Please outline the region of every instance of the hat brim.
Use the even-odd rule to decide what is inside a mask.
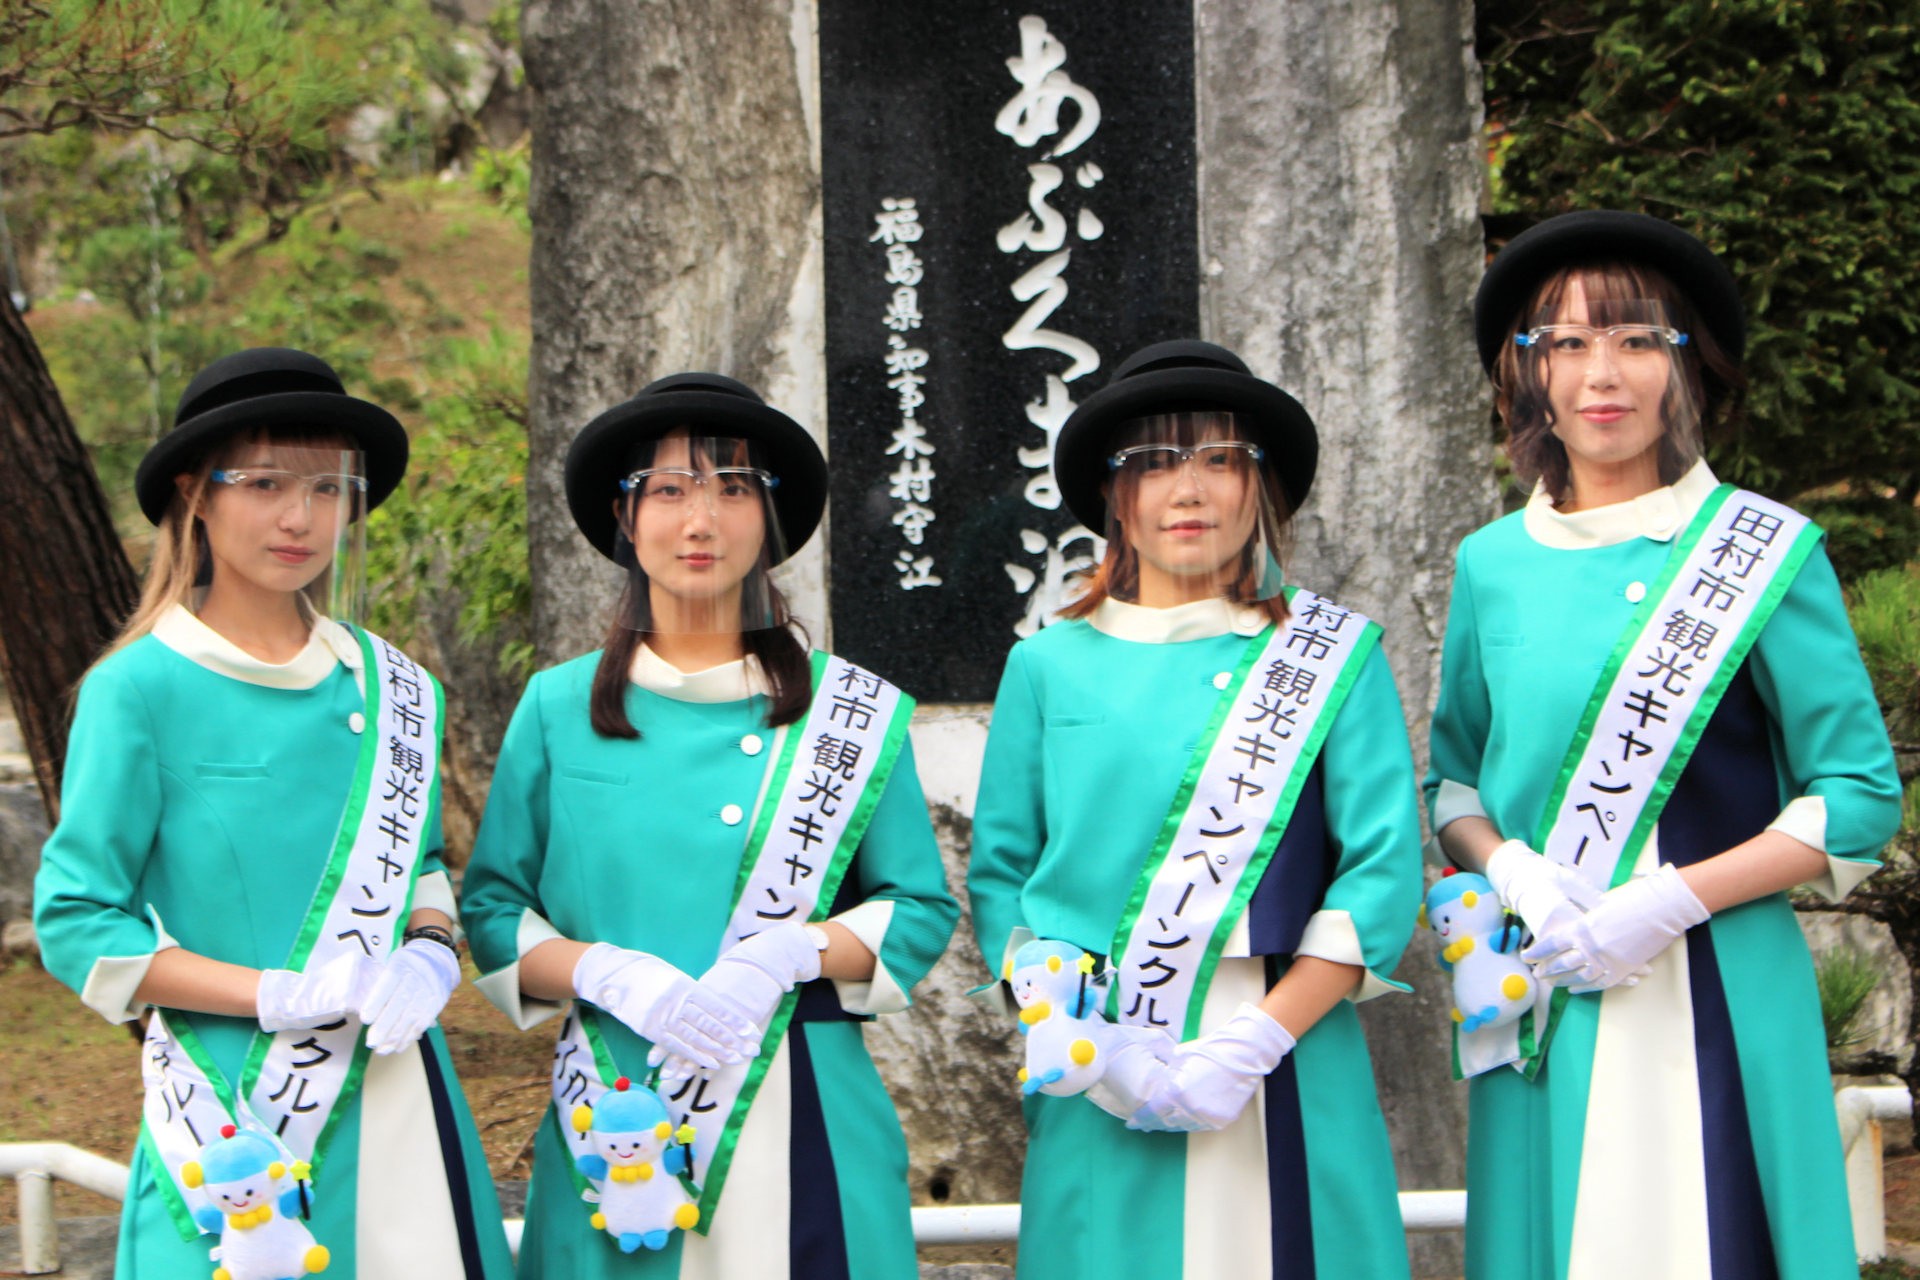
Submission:
[[[785,546],[783,560],[799,550],[815,532],[823,515],[827,493],[827,469],[818,445],[804,428],[780,410],[736,394],[690,387],[647,395],[617,405],[592,420],[574,439],[564,463],[564,486],[570,513],[581,532],[602,555],[614,559],[617,530],[614,508],[629,457],[636,445],[683,428],[704,435],[744,439],[757,446],[765,466],[779,479],[772,496]]]
[[[1241,429],[1265,451],[1265,465],[1277,475],[1291,511],[1298,511],[1305,501],[1317,469],[1318,433],[1309,414],[1293,397],[1261,379],[1227,369],[1180,366],[1130,375],[1086,399],[1063,426],[1056,440],[1054,468],[1057,483],[1065,505],[1090,531],[1104,533],[1108,511],[1102,491],[1110,473],[1108,463],[1119,427],[1148,415],[1174,412],[1223,411],[1233,413]]]
[[[1591,210],[1557,216],[1528,229],[1510,241],[1485,271],[1474,302],[1475,339],[1484,369],[1491,372],[1519,313],[1545,279],[1561,267],[1622,260],[1651,266],[1672,281],[1692,305],[1719,345],[1736,362],[1743,356],[1746,333],[1745,314],[1737,284],[1725,264],[1701,241],[1678,226],[1649,215],[1621,211]]]
[[[374,404],[344,394],[299,390],[239,400],[197,415],[152,445],[136,471],[135,488],[141,509],[152,524],[159,525],[177,489],[175,477],[192,471],[212,449],[231,437],[252,431],[336,432],[353,440],[365,458],[368,510],[378,507],[397,487],[405,473],[410,453],[407,432],[390,412]]]

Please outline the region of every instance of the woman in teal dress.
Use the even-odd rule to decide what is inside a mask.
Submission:
[[[1554,218],[1516,238],[1489,269],[1475,304],[1476,329],[1517,475],[1535,487],[1527,506],[1468,537],[1459,552],[1426,789],[1442,849],[1464,869],[1484,870],[1534,938],[1526,956],[1563,990],[1532,1016],[1535,1044],[1472,1063],[1467,1273],[1476,1280],[1636,1276],[1821,1278],[1855,1274],[1849,1214],[1813,969],[1785,890],[1803,884],[1836,898],[1872,871],[1900,816],[1900,792],[1887,736],[1818,530],[1789,509],[1718,483],[1700,457],[1703,429],[1726,416],[1742,387],[1743,311],[1731,274],[1694,236],[1646,215],[1591,211]]]
[[[204,1280],[211,1249],[298,1230],[292,1220],[223,1219],[213,1200],[219,1127],[278,1134],[281,1160],[310,1175],[301,1225],[325,1253],[305,1252],[305,1266],[369,1280],[424,1276],[507,1277],[512,1267],[485,1158],[435,1019],[459,979],[434,780],[440,708],[437,686],[396,651],[351,626],[363,515],[395,489],[407,465],[406,433],[387,411],[348,396],[327,364],[297,350],[249,349],[213,363],[183,393],[173,430],[149,451],[136,477],[140,506],[159,531],[139,610],[81,684],[66,763],[60,821],[45,847],[36,883],[35,924],[46,967],[110,1021],[147,1020],[147,1105],[122,1217],[115,1274],[125,1280]],[[412,757],[403,771],[388,768],[403,738]]]
[[[1282,593],[1279,552],[1316,468],[1316,430],[1302,407],[1214,344],[1185,341],[1151,345],[1121,365],[1110,385],[1084,402],[1059,434],[1055,468],[1067,506],[1090,528],[1106,530],[1107,552],[1086,593],[1058,622],[1012,648],[997,696],[979,792],[969,884],[976,931],[989,962],[1010,962],[1029,938],[1069,944],[1104,959],[1127,1041],[1088,1096],[1030,1096],[1018,1269],[1035,1280],[1241,1276],[1262,1279],[1406,1275],[1407,1259],[1388,1142],[1354,1002],[1382,993],[1414,925],[1420,887],[1416,789],[1401,708],[1374,623],[1317,595]]]
[[[907,1007],[910,991],[942,953],[957,918],[904,732],[912,702],[879,677],[804,646],[767,571],[810,536],[825,506],[826,465],[808,433],[736,380],[686,373],[659,380],[585,427],[568,452],[565,484],[581,532],[629,576],[605,649],[536,675],[509,725],[465,888],[464,914],[486,993],[523,1029],[561,1012],[552,1109],[539,1128],[519,1273],[524,1277],[793,1277],[797,1280],[908,1280],[916,1274],[901,1127],[862,1041],[861,1021]],[[608,1163],[586,1123],[625,1078],[630,1096],[653,1085],[686,1143],[642,1175]],[[674,1227],[624,1218],[622,1175],[651,1183],[677,1173],[693,1206]]]

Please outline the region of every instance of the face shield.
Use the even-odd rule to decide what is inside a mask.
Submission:
[[[1690,335],[1674,325],[1665,305],[1657,300],[1586,297],[1584,323],[1570,323],[1564,307],[1559,315],[1538,317],[1538,323],[1514,336],[1525,355],[1525,374],[1541,388],[1573,387],[1584,381],[1650,391],[1659,398],[1664,455],[1681,472],[1700,457],[1702,412],[1685,361]]]
[[[1281,594],[1284,583],[1280,552],[1285,519],[1279,484],[1263,449],[1238,430],[1230,413],[1196,412],[1154,415],[1119,430],[1108,458],[1107,525],[1110,571],[1109,594],[1123,602],[1162,607],[1213,597],[1251,605]]]
[[[769,576],[770,567],[784,559],[786,546],[773,496],[779,482],[744,439],[674,435],[644,443],[632,457],[629,471],[619,478],[615,507],[616,523],[615,560],[627,568],[629,581],[620,609],[620,625],[643,633],[680,634],[741,633],[786,625],[787,620]]]
[[[244,575],[251,583],[302,593],[315,612],[339,622],[359,625],[365,614],[365,536],[368,486],[363,455],[357,450],[310,443],[261,441],[246,446],[210,473],[203,524],[205,545],[202,586],[217,590],[222,571]]]

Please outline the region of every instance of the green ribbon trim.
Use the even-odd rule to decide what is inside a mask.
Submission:
[[[797,986],[784,997],[763,1038],[761,1053],[753,1060],[700,1184],[699,1221],[692,1230],[708,1235],[746,1118],[790,1024],[800,994]],[[877,760],[824,874],[811,920],[825,919],[904,746],[915,701],[902,690]],[[776,783],[768,787],[749,856],[742,859],[742,871],[728,915],[731,920],[761,849],[803,733],[789,732]],[[816,698],[828,656],[816,650],[813,675]]]
[[[203,1235],[143,1119],[139,1132],[138,1145],[155,1171],[154,1181],[170,1217],[183,1239],[190,1242],[197,1240]],[[166,1021],[175,1041],[214,1088],[216,1096],[230,1117],[236,1110],[236,1101],[231,1087],[182,1013],[177,1019],[171,1017]]]
[[[1181,1039],[1197,1036],[1205,999],[1226,941],[1256,888],[1284,832],[1325,739],[1363,664],[1383,633],[1380,625],[1370,620],[1353,645],[1313,725],[1252,856],[1242,872],[1205,948],[1189,1001]],[[1136,928],[1155,874],[1166,857],[1191,804],[1201,772],[1250,673],[1277,628],[1269,626],[1249,641],[1236,666],[1231,682],[1216,703],[1206,729],[1190,756],[1184,776],[1123,912],[1110,953],[1110,967],[1117,969]],[[1110,986],[1106,1011],[1110,1021],[1119,1021],[1120,986],[1117,982]],[[1289,602],[1299,588],[1286,588]]]
[[[1609,887],[1617,887],[1630,878],[1637,860],[1722,697],[1811,552],[1825,534],[1811,521],[1804,524],[1685,722],[1616,863]],[[1608,695],[1641,634],[1723,505],[1741,490],[1734,484],[1722,484],[1707,500],[1671,552],[1658,579],[1631,618],[1591,694],[1533,838],[1534,847],[1543,849]],[[1545,1029],[1537,1028],[1532,1010],[1522,1016],[1520,1033],[1525,1076],[1536,1079],[1571,992],[1556,986],[1551,997]]]

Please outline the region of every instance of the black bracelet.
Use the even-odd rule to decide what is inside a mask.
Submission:
[[[410,942],[417,939],[424,938],[439,943],[458,954],[453,934],[448,928],[438,925],[426,924],[407,929],[403,935],[403,942]]]

